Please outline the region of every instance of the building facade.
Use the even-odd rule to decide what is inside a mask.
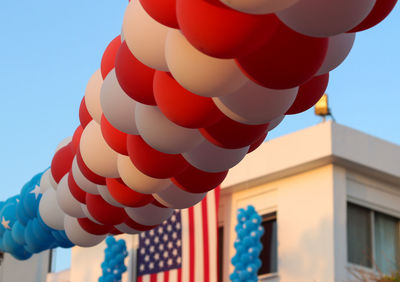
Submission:
[[[285,282],[318,281],[324,282],[359,281],[360,274],[387,273],[396,270],[400,262],[399,242],[400,196],[400,146],[388,142],[332,122],[326,122],[264,143],[255,152],[250,154],[237,166],[231,170],[222,186],[219,211],[220,265],[220,278],[225,282],[233,270],[230,259],[235,253],[233,243],[236,237],[235,230],[237,209],[252,204],[263,218],[263,224],[265,231],[262,241],[264,248],[261,255],[263,263],[259,277],[260,281],[281,281]],[[48,274],[48,281],[64,281],[83,282],[96,281],[101,274],[100,265],[104,258],[104,243],[92,248],[73,248],[71,266],[70,270],[59,274]],[[135,281],[137,237],[123,234],[129,253],[127,260],[128,270],[122,281]],[[15,272],[6,263],[7,257],[2,264],[2,274]],[[45,266],[30,269],[29,271],[47,271]],[[1,281],[45,281],[41,280],[5,280],[3,277]],[[31,261],[26,264],[39,265],[45,262]]]

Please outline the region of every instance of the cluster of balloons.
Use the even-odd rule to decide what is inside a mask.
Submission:
[[[50,168],[42,177],[48,188],[43,193],[39,206],[39,214],[45,224],[53,229],[65,232],[69,240],[76,245],[88,247],[98,244],[109,234],[129,233],[134,234],[154,228],[172,215],[174,209],[188,208],[201,201],[208,191],[218,186],[225,178],[229,170],[260,145],[270,131],[280,123],[285,116],[302,112],[313,106],[323,94],[328,84],[329,72],[341,64],[351,50],[356,33],[376,25],[390,13],[397,0],[153,0],[132,0],[128,5],[123,19],[122,33],[110,42],[103,55],[100,67],[90,78],[79,110],[80,124],[72,137],[65,140],[58,146]]]
[[[125,241],[121,239],[117,241],[115,238],[110,236],[106,238],[107,247],[105,250],[105,259],[101,266],[103,275],[97,280],[100,282],[118,282],[122,280],[122,275],[127,269],[124,263],[125,258],[128,254]]]
[[[35,176],[23,186],[19,195],[10,198],[4,202],[0,202],[0,251],[9,253],[15,258],[21,260],[25,260],[29,258],[34,254],[49,249],[59,247],[68,248],[74,246],[67,237],[64,231],[53,229],[44,223],[38,211],[39,203],[41,199],[41,194],[46,187],[41,181],[42,173]]]
[[[230,280],[234,282],[239,282],[243,281],[250,282],[254,282],[258,281],[257,275],[258,271],[262,264],[259,256],[262,250],[262,246],[260,239],[264,232],[264,230],[261,224],[261,218],[253,206],[248,206],[247,209],[239,209],[237,216],[238,223],[235,228],[237,234],[237,238],[234,244],[236,250],[236,254],[231,260],[231,262],[235,268],[233,273],[230,276]]]

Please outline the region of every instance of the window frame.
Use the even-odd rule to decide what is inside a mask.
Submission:
[[[257,278],[258,276],[259,281],[268,281],[268,280],[279,276],[279,259],[278,240],[278,229],[277,227],[276,233],[277,248],[276,253],[276,271],[274,272],[267,273],[258,275]],[[276,221],[276,225],[278,226],[278,215],[277,211],[270,211],[270,212],[262,214],[261,216],[262,220],[261,222],[263,223],[263,222],[275,220]]]
[[[378,213],[395,218],[397,221],[398,237],[397,239],[398,243],[396,247],[397,251],[397,259],[400,266],[400,218],[391,214],[380,211],[371,206],[362,204],[348,200],[347,199],[346,210],[346,246],[347,252],[346,252],[348,268],[368,272],[375,274],[379,274],[381,273],[377,266],[375,262],[376,258],[375,227],[375,214]],[[371,261],[371,267],[366,266],[355,263],[349,261],[348,253],[349,243],[347,230],[348,210],[348,205],[352,205],[360,207],[367,209],[369,214],[371,223],[370,225],[371,247],[371,254],[372,256]]]

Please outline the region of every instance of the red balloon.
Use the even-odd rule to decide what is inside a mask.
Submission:
[[[86,204],[89,212],[97,222],[107,225],[117,225],[124,222],[128,217],[124,209],[117,207],[113,206],[108,203],[99,195],[95,195],[87,193],[86,198]]]
[[[120,178],[116,179],[117,178],[107,178],[106,181],[107,187],[112,197],[119,203],[125,206],[130,207],[141,207],[153,202],[153,198],[151,194],[145,194],[139,193],[126,186]]]
[[[119,35],[113,39],[109,44],[106,49],[102,57],[101,64],[101,75],[104,80],[109,73],[114,67],[115,59],[115,58],[119,48],[121,45],[121,36]]]
[[[239,123],[225,116],[221,120],[214,124],[208,127],[200,129],[201,134],[209,141],[217,146],[229,149],[235,149],[244,147],[250,145],[258,140],[262,136],[264,135],[267,130],[269,123],[258,125],[250,125]]]
[[[113,127],[105,117],[103,113],[101,119],[101,131],[104,138],[107,144],[115,151],[119,153],[124,155],[128,155],[126,142],[127,144],[127,134]]]
[[[176,0],[140,0],[142,6],[151,17],[160,23],[166,26],[177,29],[179,28],[176,15]]]
[[[376,0],[376,2],[372,10],[369,14],[361,23],[351,30],[349,32],[354,33],[352,32],[357,32],[365,30],[370,28],[376,25],[386,18],[388,16],[395,6],[397,2],[397,0]]]
[[[83,128],[84,127],[80,126],[75,130],[72,140],[72,144],[74,152],[76,152],[78,149],[80,141],[83,131]]]
[[[73,177],[72,170],[69,171],[68,180],[68,184],[71,193],[74,198],[81,203],[86,204],[86,192],[79,187]]]
[[[265,87],[273,89],[286,89],[295,87],[304,83],[312,77],[318,70],[322,64],[326,55],[328,47],[328,38],[319,38],[309,37],[295,32],[287,27],[281,22],[274,33],[266,43],[260,48],[249,55],[237,58],[237,61],[243,72],[253,81]]]
[[[183,190],[193,193],[203,193],[211,190],[215,188],[222,183],[222,181],[226,178],[228,171],[221,172],[217,173],[211,173],[202,171],[190,165],[187,169],[180,174],[172,178],[171,177],[171,181]]]
[[[133,99],[141,103],[149,105],[156,105],[153,93],[153,79],[155,71],[154,69],[150,68],[139,61],[134,56],[130,51],[126,43],[127,42],[123,42],[120,47],[116,56],[115,65],[115,70],[118,82],[125,93]]]
[[[252,144],[251,144],[247,153],[247,154],[252,152],[258,148],[264,141],[268,134],[268,132],[265,132],[259,139]]]
[[[63,176],[67,174],[71,168],[72,166],[72,162],[74,158],[75,154],[75,152],[73,148],[72,142],[69,143],[69,144],[63,147],[57,151],[52,160],[51,167],[51,173],[56,183],[59,183]]]
[[[324,93],[328,85],[329,79],[329,73],[323,75],[317,76],[308,81],[300,86],[298,93],[294,102],[286,113],[287,114],[297,114],[303,112],[307,110],[317,103]]]
[[[143,225],[136,222],[130,218],[128,217],[126,221],[124,223],[130,227],[136,230],[141,231],[145,231],[153,229],[159,225],[149,226]]]
[[[109,233],[113,235],[119,235],[123,233],[115,228],[113,228]]]
[[[97,174],[90,170],[84,162],[81,155],[79,147],[76,154],[77,162],[77,164],[80,170],[85,177],[90,181],[96,184],[103,185],[107,184],[105,178]]]
[[[94,235],[102,235],[107,234],[111,231],[112,231],[114,227],[111,225],[102,225],[95,223],[94,222],[87,218],[79,218],[77,219],[80,226],[87,232]]]
[[[128,135],[127,144],[128,151],[130,159],[137,169],[138,169],[143,173],[151,177],[156,178],[169,178],[174,176],[182,172],[189,164],[185,160],[180,154],[166,154],[158,151],[149,146],[140,136],[136,135]]]
[[[222,114],[215,105],[212,99],[207,97],[203,97],[190,92],[184,88],[174,79],[170,73],[160,71],[156,71],[153,84],[154,94],[157,104],[157,105],[165,116],[174,123],[187,128],[199,128],[208,126],[216,122],[222,118]]]
[[[246,55],[256,50],[264,44],[271,36],[277,27],[278,23],[277,18],[271,14],[265,15],[253,15],[240,12],[227,7],[218,0],[177,0],[177,16],[179,25],[181,30],[187,39],[192,45],[203,53],[213,57],[222,58],[233,58]]]
[[[80,105],[79,112],[79,117],[80,123],[83,128],[85,128],[89,122],[93,119],[89,113],[87,109],[85,101],[85,97],[83,97],[83,98]]]

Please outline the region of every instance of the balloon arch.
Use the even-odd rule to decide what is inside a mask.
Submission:
[[[56,151],[49,169],[36,176],[23,187],[20,194],[1,203],[0,250],[8,252],[18,259],[27,259],[34,253],[58,246],[69,247],[76,245],[87,247],[100,243],[107,235],[124,233],[135,234],[154,228],[170,216],[174,209],[183,209],[194,205],[203,199],[207,192],[220,184],[230,169],[261,144],[269,132],[281,122],[285,116],[300,113],[312,107],[324,93],[329,79],[329,72],[342,63],[351,50],[357,33],[378,24],[391,12],[398,0],[131,0],[126,9],[121,34],[111,41],[104,53],[100,67],[89,80],[79,111],[80,125],[71,137],[62,141]]]

